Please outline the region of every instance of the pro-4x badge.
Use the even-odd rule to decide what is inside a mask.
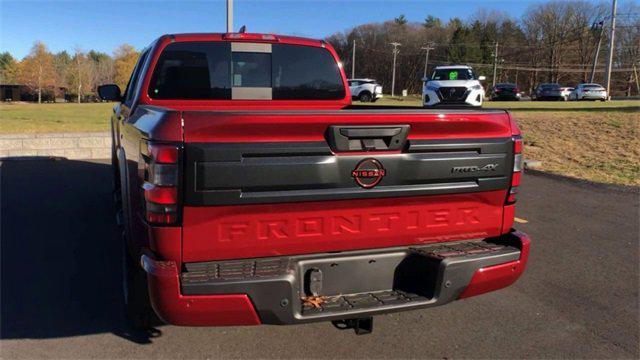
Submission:
[[[463,173],[482,172],[496,171],[498,164],[487,164],[483,166],[467,166],[453,167],[451,170],[452,173]]]
[[[351,171],[351,176],[359,186],[368,189],[375,187],[382,179],[386,175],[386,171],[382,165],[378,160],[372,158],[368,158],[359,162],[355,169]]]

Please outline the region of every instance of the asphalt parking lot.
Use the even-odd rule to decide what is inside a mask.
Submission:
[[[417,358],[639,358],[639,195],[637,189],[600,186],[543,175],[525,175],[517,216],[529,222],[516,226],[533,237],[532,252],[527,271],[515,286],[494,293],[453,303],[444,307],[375,317],[373,335],[356,336],[350,331],[339,331],[327,323],[288,327],[266,326],[243,328],[184,328],[161,325],[158,338],[134,331],[126,326],[121,312],[119,246],[111,199],[111,173],[107,163],[60,160],[6,161],[0,165],[1,224],[1,299],[0,357],[5,359],[24,358]]]

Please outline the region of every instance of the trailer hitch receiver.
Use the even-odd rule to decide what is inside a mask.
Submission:
[[[336,320],[332,321],[333,326],[341,330],[353,329],[356,335],[360,335],[371,334],[373,327],[373,317],[365,317],[363,318],[357,318],[340,320]]]

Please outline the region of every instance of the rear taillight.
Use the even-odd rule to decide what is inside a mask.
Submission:
[[[179,163],[180,149],[177,145],[148,143],[149,144],[142,144],[141,154],[144,162],[144,182],[142,186],[144,194],[144,211],[146,220],[151,224],[158,225],[170,225],[178,223],[179,183]]]
[[[521,180],[523,161],[522,155],[522,151],[523,145],[522,138],[518,136],[513,138],[514,142],[514,160],[512,177],[511,184],[509,192],[507,199],[507,204],[512,204],[516,202],[516,197]]]

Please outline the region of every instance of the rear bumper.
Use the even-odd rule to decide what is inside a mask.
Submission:
[[[543,94],[537,97],[540,100],[562,100],[564,97],[562,95],[558,94]]]
[[[174,262],[157,261],[146,255],[141,256],[142,265],[147,273],[152,306],[162,319],[171,324],[211,326],[271,324],[292,324],[362,317],[385,313],[443,305],[457,299],[469,297],[506,287],[515,282],[524,271],[528,257],[530,240],[527,235],[514,231],[498,238],[421,246],[323,254],[186,264],[184,272],[180,274]],[[301,300],[310,292],[310,288],[325,296],[318,307]]]
[[[606,94],[596,94],[598,93],[590,94],[584,93],[580,95],[579,100],[601,100],[606,99]]]
[[[511,93],[501,94],[496,94],[492,95],[491,99],[494,100],[520,100],[521,96],[520,94]]]

